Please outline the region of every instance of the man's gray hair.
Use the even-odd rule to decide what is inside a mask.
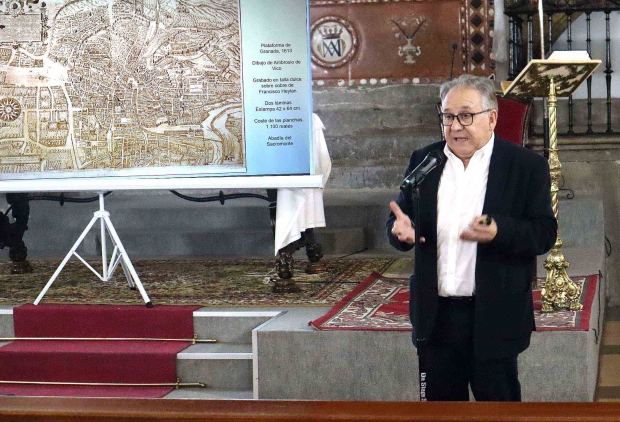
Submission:
[[[481,94],[482,102],[482,107],[485,109],[491,109],[498,110],[498,105],[495,93],[495,88],[492,80],[485,77],[476,76],[468,74],[462,74],[459,78],[448,81],[441,85],[440,90],[440,97],[442,105],[449,91],[454,88],[470,88],[476,90]]]

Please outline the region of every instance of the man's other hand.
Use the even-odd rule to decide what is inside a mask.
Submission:
[[[412,223],[410,219],[401,209],[396,202],[392,201],[390,203],[390,208],[396,218],[393,225],[391,232],[400,242],[411,244],[415,244],[415,231],[413,227]],[[419,240],[422,244],[425,240],[422,236]]]
[[[498,229],[495,220],[485,215],[475,217],[469,225],[468,229],[462,232],[460,236],[462,240],[478,242],[479,243],[489,243],[495,238]]]

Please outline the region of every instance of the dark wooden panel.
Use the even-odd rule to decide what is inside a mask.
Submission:
[[[512,421],[542,422],[591,421],[609,422],[620,421],[620,403],[424,403],[280,401],[219,401],[197,400],[126,399],[38,398],[0,397],[0,421],[54,422],[69,421],[92,422],[114,421],[203,422],[237,421],[254,422],[279,421],[317,422],[330,421],[356,422],[367,421],[388,422],[405,421],[424,421],[428,422],[443,421],[493,421],[497,422]]]
[[[310,0],[311,25],[312,71],[313,79],[320,85],[361,85],[441,82],[466,72],[486,76],[494,73],[494,63],[490,57],[494,16],[494,2],[487,0],[420,0],[412,1],[390,0],[358,0],[352,1],[330,0]]]

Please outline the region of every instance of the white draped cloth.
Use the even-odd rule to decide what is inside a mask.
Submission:
[[[286,188],[278,189],[275,234],[275,255],[280,249],[301,238],[301,233],[307,229],[326,226],[323,202],[323,193],[325,185],[331,171],[331,161],[323,133],[324,125],[317,115],[313,113],[313,143],[315,174],[323,174],[323,188]]]

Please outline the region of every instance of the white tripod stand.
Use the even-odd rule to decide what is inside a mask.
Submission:
[[[98,192],[100,208],[99,211],[94,212],[94,216],[89,223],[50,279],[34,302],[35,306],[39,303],[73,254],[79,259],[95,274],[103,281],[109,281],[118,265],[120,263],[131,289],[135,289],[137,287],[147,307],[152,308],[153,306],[126,252],[110,219],[110,213],[104,209],[104,196],[103,192]],[[100,274],[78,254],[75,252],[97,220],[100,220],[101,234],[101,246],[103,275]],[[107,261],[106,228],[114,246],[108,267]]]

